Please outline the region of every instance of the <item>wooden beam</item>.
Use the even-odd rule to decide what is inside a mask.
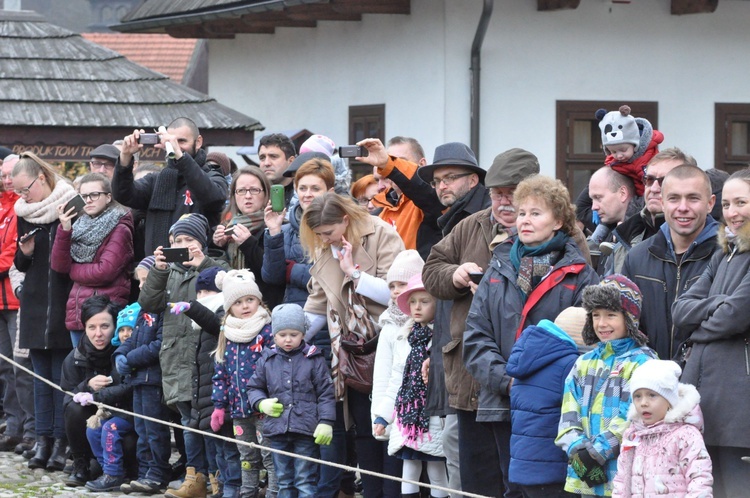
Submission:
[[[313,28],[317,26],[315,19],[292,19],[282,11],[274,11],[260,14],[247,14],[240,17],[238,22],[244,26],[257,27],[302,27]],[[234,22],[229,22],[233,25],[237,24]]]
[[[319,21],[323,20],[330,21],[361,21],[361,14],[336,12],[332,9],[330,4],[310,4],[308,5],[299,5],[286,7],[284,11],[290,19],[305,20],[314,20]]]
[[[537,0],[537,11],[550,11],[566,9],[577,9],[580,3],[580,0]]]
[[[333,11],[341,13],[356,14],[410,14],[410,0],[331,0],[330,4]]]
[[[671,0],[671,15],[679,15],[701,13],[713,13],[716,9],[718,5],[718,0]]]

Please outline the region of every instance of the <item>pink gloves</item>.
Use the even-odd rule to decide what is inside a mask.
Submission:
[[[212,412],[210,424],[211,428],[214,432],[219,432],[219,431],[224,423],[225,417],[225,412],[223,409],[215,408],[213,412]]]
[[[93,394],[88,392],[78,392],[73,397],[73,401],[80,404],[82,406],[86,406],[93,401]]]

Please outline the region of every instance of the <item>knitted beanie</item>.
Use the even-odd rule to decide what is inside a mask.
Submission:
[[[607,112],[602,109],[598,110],[596,115],[600,120],[599,126],[601,131],[602,143],[606,153],[609,145],[630,144],[637,148],[640,143],[641,137],[641,133],[635,118],[630,114],[631,110],[629,106],[623,105],[616,111]]]
[[[204,249],[207,246],[209,226],[207,219],[203,215],[195,213],[182,215],[179,220],[173,224],[168,233],[175,238],[180,235],[186,235],[193,238],[199,242]]]
[[[206,157],[206,164],[211,163],[217,164],[220,168],[222,175],[226,176],[232,173],[232,169],[231,164],[229,157],[225,154],[220,152],[209,152]]]
[[[675,407],[679,400],[678,388],[681,369],[675,361],[651,359],[636,368],[633,373],[630,380],[630,389],[631,395],[639,389],[644,388],[652,390],[662,396],[668,401],[672,408]]]
[[[561,311],[554,321],[554,324],[564,331],[567,335],[571,337],[579,348],[586,346],[581,335],[586,322],[587,313],[583,308],[571,306]]]
[[[136,268],[142,268],[148,271],[150,271],[154,265],[155,261],[155,256],[151,255],[144,258],[144,259],[139,262]]]
[[[334,153],[336,147],[334,142],[329,138],[323,135],[313,135],[303,142],[299,150],[300,154],[307,152],[319,152],[325,154],[330,158]]]
[[[263,297],[255,280],[254,274],[248,270],[245,269],[241,270],[232,270],[228,272],[221,272],[217,274],[215,281],[217,287],[223,292],[224,300],[224,310],[228,312],[231,306],[242,297],[249,296],[253,296],[262,302]]]
[[[195,288],[196,292],[203,290],[216,292],[220,292],[220,291],[215,282],[216,276],[220,271],[224,271],[221,267],[217,266],[207,268],[201,271],[197,279]]]
[[[275,307],[272,312],[272,333],[275,335],[278,331],[287,329],[299,331],[304,335],[306,331],[305,314],[302,308],[298,304],[290,303],[285,303]]]
[[[134,329],[141,308],[140,303],[136,302],[124,308],[118,313],[117,317],[116,330],[112,339],[111,340],[112,345],[119,346],[121,343],[119,336],[120,329],[123,327],[130,327]]]
[[[421,273],[425,263],[419,254],[416,250],[406,250],[399,253],[394,259],[386,276],[386,282],[389,284],[394,281],[407,283],[415,275]]]
[[[636,284],[621,274],[615,274],[605,278],[597,285],[588,286],[583,293],[582,302],[587,314],[586,323],[582,333],[584,342],[589,346],[599,341],[594,330],[591,312],[596,309],[602,309],[624,313],[627,331],[627,336],[633,338],[640,346],[647,342],[646,336],[639,331],[639,320],[642,303],[642,295]]]

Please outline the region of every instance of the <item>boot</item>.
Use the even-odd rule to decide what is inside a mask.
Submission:
[[[80,487],[85,485],[91,478],[89,467],[89,458],[84,455],[78,455],[73,457],[73,464],[74,470],[63,482],[66,486],[73,487]]]
[[[211,497],[221,498],[222,494],[221,485],[218,479],[219,473],[217,469],[217,472],[213,474],[209,473],[209,476],[208,474],[211,490]]]
[[[49,471],[61,471],[65,468],[67,457],[67,438],[58,438],[60,439],[55,439],[52,453],[47,463],[46,468]]]
[[[35,440],[31,448],[29,448],[25,449],[22,453],[23,458],[27,460],[30,460],[36,453],[38,445],[37,441]]]
[[[206,478],[203,473],[196,472],[194,467],[187,467],[185,478],[180,488],[176,490],[169,490],[164,496],[167,498],[207,498]]]
[[[39,436],[36,445],[37,449],[33,457],[28,461],[28,467],[31,469],[45,468],[52,452],[53,440],[50,436]]]

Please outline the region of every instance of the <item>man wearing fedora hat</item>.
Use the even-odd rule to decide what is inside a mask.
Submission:
[[[496,156],[484,180],[491,198],[491,206],[464,219],[440,242],[434,246],[423,270],[423,281],[428,292],[443,302],[452,304],[449,315],[442,317],[445,323],[435,323],[433,342],[443,344],[442,348],[432,347],[429,369],[428,407],[441,400],[440,390],[447,391],[449,407],[455,411],[457,419],[457,433],[462,491],[491,496],[502,496],[506,486],[509,455],[499,455],[491,429],[476,421],[478,383],[467,371],[462,360],[463,338],[467,316],[477,284],[471,281],[470,273],[482,273],[489,264],[494,247],[508,252],[516,238],[516,213],[512,203],[514,189],[525,177],[540,173],[539,161],[533,153],[515,147]],[[509,496],[520,496],[515,488],[508,485]]]

